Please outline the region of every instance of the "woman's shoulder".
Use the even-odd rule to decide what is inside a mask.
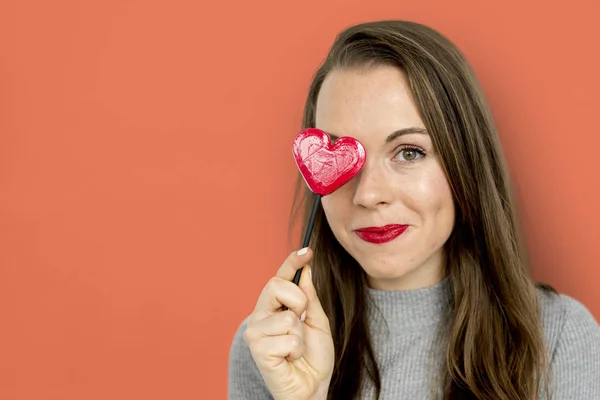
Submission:
[[[546,286],[539,286],[537,290],[540,308],[544,329],[549,336],[558,340],[567,336],[578,336],[582,338],[594,339],[598,340],[600,337],[600,326],[595,318],[586,306],[578,300],[570,296],[563,293],[555,292]]]
[[[565,294],[554,292],[546,288],[540,287],[538,293],[542,322],[546,337],[549,354],[549,359],[555,378],[556,389],[558,394],[557,398],[600,399],[600,326],[595,318],[586,306],[578,300]]]
[[[238,325],[233,337],[229,353],[228,378],[228,399],[245,400],[272,399],[272,397],[253,358],[250,350],[244,339],[244,334],[247,328],[248,321],[249,317],[244,317]]]
[[[230,361],[236,361],[231,359],[231,357],[240,357],[246,354],[250,356],[250,352],[244,338],[244,334],[247,328],[249,316],[245,316],[239,321],[237,326],[233,335],[232,342],[230,350]]]

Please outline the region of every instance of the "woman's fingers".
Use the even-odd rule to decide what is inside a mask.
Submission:
[[[254,311],[250,321],[255,321],[266,318],[285,307],[293,311],[300,317],[305,310],[307,301],[305,293],[291,281],[296,271],[307,263],[313,255],[309,248],[304,254],[302,251],[291,253],[283,263],[279,269],[276,276],[270,279],[264,288],[258,300]]]

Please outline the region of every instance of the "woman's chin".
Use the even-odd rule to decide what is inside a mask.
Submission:
[[[382,290],[408,290],[421,288],[429,286],[441,281],[441,276],[440,271],[428,269],[424,265],[418,266],[407,265],[399,262],[395,265],[383,264],[367,264],[362,267],[367,275],[367,281],[370,288]]]
[[[411,274],[410,268],[401,265],[392,267],[383,265],[368,265],[370,266],[363,267],[363,269],[367,275],[367,278],[369,285],[375,288],[373,285],[378,286],[383,285],[388,286],[391,284],[399,283],[406,280]]]

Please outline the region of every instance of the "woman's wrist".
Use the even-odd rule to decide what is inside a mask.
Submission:
[[[321,384],[316,392],[311,396],[309,400],[327,400],[328,391],[329,391],[330,380],[327,380]]]

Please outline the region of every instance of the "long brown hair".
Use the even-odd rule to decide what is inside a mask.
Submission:
[[[445,246],[446,270],[452,293],[445,340],[447,344],[442,386],[445,399],[540,399],[549,375],[547,357],[535,284],[529,275],[527,257],[522,240],[508,172],[492,116],[474,73],[461,52],[446,38],[434,30],[418,23],[403,21],[378,21],[351,26],[337,36],[325,60],[314,76],[304,110],[303,128],[314,127],[317,98],[323,81],[330,71],[339,68],[366,68],[379,65],[393,65],[405,73],[421,116],[438,154],[452,190],[456,207],[456,225]],[[359,265],[335,239],[320,207],[317,215],[310,245],[314,251],[312,264],[313,277],[319,297],[329,318],[335,346],[336,361],[328,398],[333,399],[351,399],[357,394],[364,379],[371,379],[379,396],[381,381],[370,340],[365,315],[365,276]],[[293,221],[304,210],[304,229],[314,198],[299,176],[296,198],[291,216]],[[545,290],[554,291],[550,286],[541,285]]]

